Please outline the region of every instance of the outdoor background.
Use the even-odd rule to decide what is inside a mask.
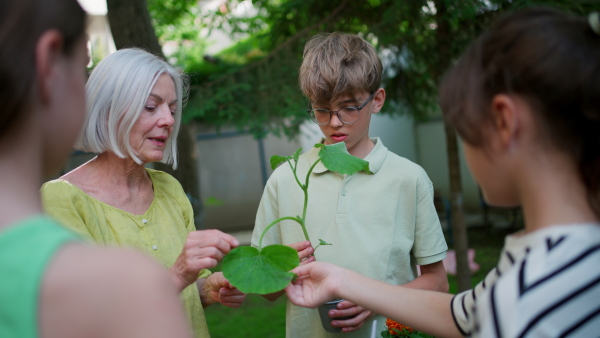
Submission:
[[[232,233],[246,245],[264,185],[270,174],[269,159],[271,155],[289,155],[302,146],[306,150],[320,140],[320,130],[307,118],[306,109],[308,102],[298,89],[297,78],[304,44],[309,37],[320,32],[341,31],[358,34],[374,45],[385,65],[383,85],[388,96],[382,112],[373,116],[369,135],[380,138],[390,150],[421,165],[432,180],[435,190],[435,201],[449,246],[456,252],[456,275],[450,275],[451,293],[464,290],[480,280],[496,263],[504,235],[522,227],[521,210],[491,208],[483,202],[479,188],[467,170],[455,131],[444,124],[438,107],[436,90],[439,79],[475,37],[502,13],[530,6],[549,6],[581,15],[600,10],[600,0],[308,0],[79,0],[90,15],[88,28],[91,70],[102,58],[120,48],[139,47],[161,56],[190,77],[190,94],[184,112],[184,124],[178,144],[181,154],[180,170],[174,171],[158,163],[152,167],[170,172],[181,182],[193,205],[198,229],[215,228]],[[272,303],[252,294],[241,309],[228,309],[216,304],[206,310],[212,337],[283,337],[285,329],[285,296]],[[64,169],[65,172],[90,159],[93,155],[74,152]],[[471,274],[474,263],[479,264],[479,270]],[[476,254],[469,258],[469,248]]]

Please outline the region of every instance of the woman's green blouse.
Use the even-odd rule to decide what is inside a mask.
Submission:
[[[101,245],[135,247],[152,256],[166,267],[171,267],[179,255],[187,238],[188,233],[195,230],[192,206],[179,182],[167,173],[150,169],[146,169],[153,183],[154,198],[148,210],[142,215],[135,215],[104,203],[90,196],[74,185],[62,179],[57,179],[46,183],[41,187],[42,202],[47,213],[83,238]],[[181,294],[192,326],[197,337],[209,337],[209,334],[197,286],[193,284],[186,288]],[[199,278],[210,276],[210,271],[202,270]]]

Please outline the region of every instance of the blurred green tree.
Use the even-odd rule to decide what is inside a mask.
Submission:
[[[146,19],[146,15],[135,16],[145,11],[145,0],[118,1],[108,0],[109,18],[113,35],[122,35],[126,41],[116,46],[141,46],[162,55],[151,22],[159,34],[160,42],[178,41],[180,46],[170,59],[191,74],[192,88],[184,116],[185,121],[195,120],[218,128],[227,125],[250,131],[259,138],[268,133],[294,135],[306,117],[305,109],[308,103],[302,96],[297,85],[297,73],[306,39],[319,32],[342,31],[359,34],[372,43],[380,52],[385,66],[384,85],[388,94],[388,103],[383,113],[409,114],[419,121],[441,116],[437,102],[437,84],[443,73],[490,21],[502,12],[537,5],[550,6],[581,14],[600,10],[600,2],[596,0],[380,0],[353,1],[345,0],[252,0],[256,13],[250,16],[238,15],[235,9],[249,3],[241,0],[223,0],[216,10],[203,10],[195,0],[147,0],[152,21]],[[461,183],[457,139],[453,129],[445,125],[447,146],[452,210],[453,244],[457,259],[458,290],[470,289],[470,273],[467,260],[467,236],[463,220]],[[204,56],[206,42],[198,35],[202,28],[223,30],[232,35],[244,33],[250,36],[216,55]],[[123,26],[114,25],[111,16],[118,17]]]
[[[229,65],[220,72],[197,77],[201,80],[193,89],[186,115],[188,121],[194,119],[219,127],[226,124],[249,130],[259,137],[267,133],[294,135],[306,117],[305,109],[307,102],[300,93],[297,84],[297,73],[301,60],[303,46],[307,38],[319,32],[341,31],[359,34],[372,43],[381,53],[385,68],[384,83],[388,97],[387,114],[411,114],[417,121],[440,116],[437,100],[437,85],[444,72],[491,20],[504,11],[539,5],[556,7],[583,15],[600,8],[600,2],[593,0],[417,0],[406,1],[386,0],[351,1],[345,0],[326,1],[314,0],[253,0],[258,14],[251,18],[239,18],[231,14],[231,9],[244,1],[230,0],[224,2],[219,10],[203,18],[213,26],[234,32],[246,31],[252,35],[253,46],[265,56],[255,61],[249,59],[245,65]],[[457,138],[454,128],[445,125],[450,183],[450,199],[452,207],[453,245],[456,252],[458,289],[462,291],[471,287],[467,256],[468,241],[463,219],[462,194]]]

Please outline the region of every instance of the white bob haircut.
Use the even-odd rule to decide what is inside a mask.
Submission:
[[[129,140],[131,130],[143,110],[151,91],[160,75],[167,73],[175,84],[177,102],[172,133],[167,141],[163,158],[161,162],[167,164],[172,164],[173,168],[177,169],[177,139],[180,128],[183,102],[187,91],[187,85],[185,76],[177,71],[164,60],[144,50],[133,48],[119,50],[103,59],[93,70],[86,84],[87,114],[83,129],[75,146],[78,150],[100,154],[109,150],[121,158],[130,158],[140,165],[144,163],[131,147]]]

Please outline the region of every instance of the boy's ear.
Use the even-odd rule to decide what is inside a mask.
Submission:
[[[375,93],[375,94],[372,99],[373,105],[371,111],[373,113],[378,113],[381,109],[385,101],[386,95],[385,91],[383,88],[379,88]]]
[[[515,98],[509,95],[503,94],[497,94],[492,98],[491,105],[491,110],[493,115],[495,128],[500,142],[503,147],[509,147],[516,139],[520,131],[521,118],[519,109],[519,105]]]
[[[64,43],[63,38],[59,31],[55,30],[49,30],[42,34],[37,43],[35,51],[35,62],[37,74],[37,81],[39,97],[43,103],[48,103],[51,99],[51,95],[56,73],[59,60],[62,55],[63,43]]]

